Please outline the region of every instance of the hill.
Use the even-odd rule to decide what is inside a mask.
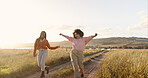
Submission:
[[[132,37],[126,38],[128,37],[112,37],[110,38],[106,38],[94,39],[90,41],[87,45],[88,46],[104,47],[113,47],[126,46],[131,47],[144,46],[148,46],[148,38],[144,38]],[[63,41],[61,42],[51,42],[51,45],[56,46],[54,45],[59,45],[63,47],[67,47],[71,46],[71,43],[67,41]]]
[[[131,47],[135,47],[142,46],[140,47],[147,46],[148,46],[148,38],[144,38],[134,37],[111,37],[109,38],[100,38],[91,40],[87,45],[87,46],[102,47],[120,47],[124,46]],[[53,46],[60,45],[62,47],[71,47],[72,44],[70,42],[66,41],[63,41],[59,42],[50,42],[50,45]],[[35,44],[31,43],[21,43],[23,44],[18,44],[12,47],[19,48],[33,48],[33,45]]]

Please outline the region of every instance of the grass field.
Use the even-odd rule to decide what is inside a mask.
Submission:
[[[68,67],[65,69],[61,70],[58,72],[54,74],[53,78],[67,78],[67,76],[72,75],[70,74],[74,73],[73,68],[72,67]],[[101,52],[91,56],[87,58],[84,58],[83,64],[86,65],[90,63],[91,59],[93,59],[97,57],[103,53],[108,51],[105,50],[103,51],[101,51]]]
[[[97,77],[100,78],[148,78],[148,49],[123,49],[121,50],[117,50],[109,52],[106,57],[102,65],[101,66],[100,72]]]
[[[40,71],[40,69],[37,65],[37,60],[35,56],[35,59],[32,55],[33,50],[31,49],[0,49],[0,78],[21,78],[27,75],[33,74],[34,73]],[[51,68],[64,63],[70,61],[69,52],[70,54],[71,49],[68,49],[67,53],[65,50],[66,49],[59,49],[55,50],[49,50],[48,59],[47,57],[46,65],[49,65]],[[91,49],[93,50],[86,50],[84,53],[85,56],[89,55],[98,51],[99,50],[95,50]]]
[[[109,52],[104,60],[103,64],[101,66],[100,72],[97,77],[100,78],[148,78],[148,49],[120,49],[118,50],[113,50]],[[40,71],[40,69],[37,65],[37,60],[35,56],[35,59],[32,55],[33,50],[31,49],[0,49],[0,78],[21,78],[25,76],[30,75],[36,72]],[[51,68],[64,63],[70,61],[69,55],[70,49],[66,52],[65,49],[58,49],[56,50],[49,50],[48,59],[47,57],[46,65],[49,65]],[[87,49],[84,53],[85,56],[90,55],[97,52],[99,50],[93,50],[95,49],[89,50]]]

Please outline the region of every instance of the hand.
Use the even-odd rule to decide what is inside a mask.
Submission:
[[[37,54],[33,52],[33,56],[35,57],[36,55]]]
[[[99,34],[95,33],[94,37],[95,37]]]
[[[58,48],[60,48],[60,46],[55,46]]]
[[[59,35],[63,35],[61,32]]]
[[[96,32],[95,35],[92,37],[96,37],[98,34]]]

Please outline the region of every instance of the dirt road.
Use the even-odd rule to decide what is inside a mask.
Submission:
[[[103,63],[105,56],[107,52],[105,52],[103,53],[97,57],[93,59],[91,59],[91,63],[90,61],[87,65],[85,65],[84,69],[85,67],[85,74],[84,78],[96,78],[96,77],[99,72],[99,68],[102,63]],[[71,75],[66,78],[74,78],[74,74]]]
[[[88,63],[90,64],[85,65],[85,78],[96,78],[93,76],[96,76],[97,72],[98,74],[100,64],[103,62],[104,57],[107,52],[105,52],[103,53],[97,57],[93,59],[90,59],[92,60]],[[66,68],[71,67],[71,62],[67,62],[67,63],[60,65],[50,69],[50,70],[49,74],[44,74],[47,76],[44,78],[52,78],[53,75],[57,72],[61,70]],[[40,72],[38,72],[30,76],[24,77],[25,78],[40,78]],[[67,77],[68,78],[74,78],[74,75],[73,74]],[[88,58],[92,56],[93,55],[85,57],[86,58]],[[98,53],[100,53],[99,51]]]

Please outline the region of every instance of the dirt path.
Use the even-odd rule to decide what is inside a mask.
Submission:
[[[93,59],[90,60],[92,61],[88,63],[90,64],[85,65],[84,69],[85,67],[85,74],[84,78],[96,78],[96,77],[99,72],[99,68],[102,63],[103,63],[104,59],[105,56],[107,52],[105,52],[103,53],[97,57]],[[66,78],[74,78],[74,74],[71,75]]]
[[[46,78],[52,78],[53,75],[57,72],[63,69],[71,67],[71,62],[67,62],[67,63],[60,65],[50,69],[49,74],[45,74]],[[24,77],[25,78],[40,78],[40,76],[41,72],[38,72],[30,76]],[[96,54],[101,53],[99,52],[96,53],[86,57],[84,58],[88,58]],[[46,72],[45,71],[45,73],[46,73]],[[71,78],[71,77],[70,76],[70,78]]]
[[[90,72],[87,72],[88,74],[87,73],[85,77],[88,78],[96,78],[96,77],[100,70],[99,71],[100,66],[103,62],[106,54],[108,52],[104,53],[96,58],[94,59],[92,59],[92,63],[91,64],[93,64],[93,67]],[[87,66],[88,69],[90,66],[90,65],[89,63]],[[86,68],[86,70],[87,70],[87,69]]]
[[[46,71],[45,74],[46,78],[50,78],[57,72],[62,69],[64,69],[70,66],[71,66],[71,62],[67,62],[67,63],[57,66],[49,70],[49,74],[46,74]],[[40,78],[40,76],[41,72],[38,72],[30,76],[24,77],[25,78]]]

